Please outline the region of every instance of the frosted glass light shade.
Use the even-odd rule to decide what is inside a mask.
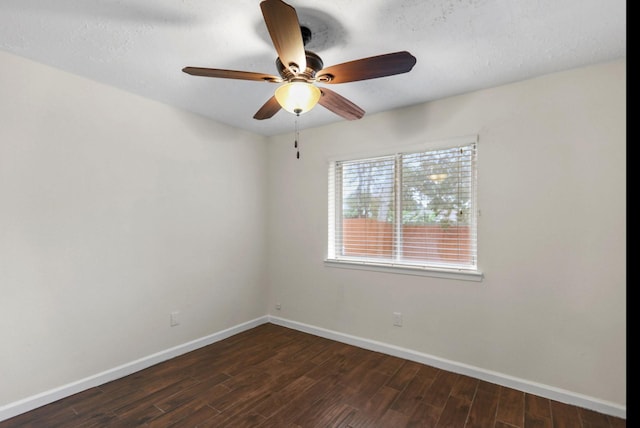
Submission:
[[[312,109],[319,101],[321,94],[320,90],[314,85],[304,82],[291,82],[282,85],[276,89],[275,94],[276,99],[282,108],[297,115],[302,114]]]

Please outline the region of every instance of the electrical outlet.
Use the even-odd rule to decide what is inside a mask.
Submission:
[[[402,326],[403,321],[402,318],[402,313],[398,312],[394,312],[393,315],[393,325],[398,327]]]
[[[177,311],[175,311],[170,313],[170,326],[172,327],[176,326],[180,324],[179,317],[179,312]]]
[[[276,303],[275,305],[275,309],[279,311],[279,309],[280,311],[282,307],[280,303]]]

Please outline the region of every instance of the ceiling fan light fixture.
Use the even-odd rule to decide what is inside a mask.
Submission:
[[[289,82],[278,87],[275,92],[275,97],[282,108],[294,114],[299,115],[309,111],[317,104],[321,96],[321,91],[315,86],[306,82]]]
[[[416,58],[407,51],[401,51],[363,58],[325,67],[321,58],[315,53],[305,49],[306,44],[311,41],[311,29],[300,23],[295,8],[281,0],[261,0],[260,5],[267,30],[277,53],[276,66],[280,76],[248,71],[197,67],[186,67],[182,70],[189,75],[277,83],[283,83],[252,117],[257,120],[268,119],[282,109],[286,110],[298,116],[310,110],[318,103],[323,107],[347,120],[361,119],[366,114],[364,110],[339,94],[325,87],[321,90],[312,83],[334,84],[374,79],[409,72],[416,63]]]

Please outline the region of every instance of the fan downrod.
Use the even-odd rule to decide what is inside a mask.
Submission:
[[[311,30],[307,27],[305,26],[301,26],[300,29],[301,29],[301,33],[304,46],[305,46],[310,42],[312,38],[312,34]]]

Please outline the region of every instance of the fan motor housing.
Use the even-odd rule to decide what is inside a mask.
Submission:
[[[276,65],[279,73],[285,81],[289,81],[293,79],[304,79],[308,81],[314,81],[316,73],[323,69],[323,61],[318,55],[310,51],[305,51],[306,63],[306,69],[301,72],[293,73],[290,68],[284,65],[278,57],[276,60]]]

